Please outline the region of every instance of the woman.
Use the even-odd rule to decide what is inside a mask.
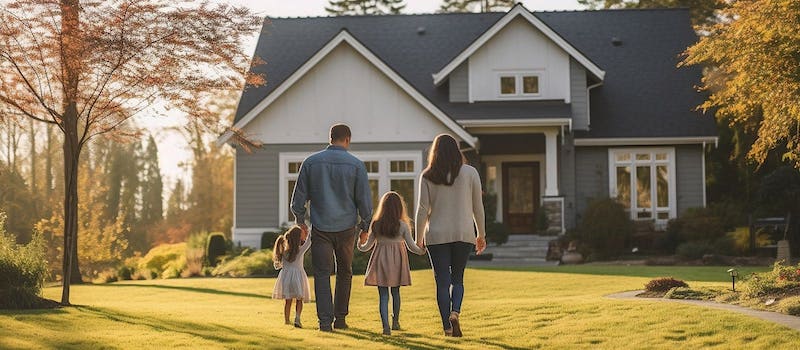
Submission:
[[[416,243],[421,248],[426,245],[434,273],[437,291],[437,300],[444,330],[446,336],[462,337],[459,319],[464,292],[463,275],[470,252],[475,248],[479,255],[485,248],[485,227],[480,178],[476,169],[466,164],[465,158],[459,150],[457,141],[451,135],[441,134],[435,138],[428,157],[429,166],[422,172],[419,184],[419,202],[416,213]]]

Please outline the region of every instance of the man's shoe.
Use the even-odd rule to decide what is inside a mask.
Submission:
[[[349,327],[345,321],[345,319],[336,319],[334,322],[333,327],[334,329],[345,330],[349,328]]]
[[[319,330],[322,332],[333,332],[333,330],[330,325],[325,326],[321,324]]]

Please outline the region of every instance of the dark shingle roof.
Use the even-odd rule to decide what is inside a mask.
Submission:
[[[681,51],[696,41],[687,10],[605,10],[599,11],[534,12],[534,14],[606,72],[604,85],[591,91],[591,131],[578,133],[578,137],[641,137],[708,136],[716,135],[713,118],[701,116],[692,109],[702,102],[703,96],[693,89],[701,75],[700,68],[676,68]],[[488,118],[528,118],[569,116],[569,104],[522,102],[449,103],[447,84],[435,87],[431,77],[502,17],[505,13],[322,17],[314,18],[277,18],[265,22],[255,53],[268,63],[256,68],[267,75],[268,84],[245,89],[239,104],[235,121],[239,120],[259,102],[344,28],[349,32],[422,94],[453,119]],[[611,45],[612,36],[622,39],[622,46]],[[425,28],[424,36],[417,33],[419,26]]]

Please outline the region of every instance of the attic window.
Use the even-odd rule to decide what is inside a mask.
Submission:
[[[500,86],[501,94],[506,95],[517,95],[516,84],[516,76],[500,76]]]
[[[539,94],[539,77],[535,75],[529,76],[522,76],[523,84],[523,94]]]
[[[540,95],[541,73],[525,72],[516,72],[514,73],[502,73],[498,75],[499,79],[499,86],[498,88],[500,97],[508,98],[535,97]]]

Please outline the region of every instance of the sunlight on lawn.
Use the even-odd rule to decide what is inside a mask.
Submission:
[[[603,295],[625,290],[640,289],[649,278],[590,274],[598,267],[587,266],[582,268],[548,268],[553,272],[468,270],[466,277],[466,298],[462,315],[464,339],[444,338],[441,333],[436,307],[431,272],[426,270],[413,272],[413,286],[401,288],[402,303],[401,323],[404,329],[389,337],[382,336],[377,307],[377,290],[363,286],[363,275],[355,277],[349,318],[350,330],[327,335],[316,330],[315,304],[307,304],[302,318],[305,330],[283,325],[282,302],[269,299],[275,279],[191,279],[139,281],[73,287],[73,303],[83,306],[59,310],[16,312],[0,311],[0,348],[142,348],[319,348],[348,347],[378,349],[395,348],[428,349],[451,348],[498,348],[515,349],[548,348],[753,348],[790,349],[799,346],[797,331],[729,312],[669,303],[604,299]],[[676,277],[695,276],[700,282],[689,285],[725,285],[724,276],[716,280],[716,269],[671,267]],[[639,267],[627,270],[623,267],[622,273],[636,275],[661,272],[660,268]],[[47,288],[45,297],[58,298],[59,288]]]

